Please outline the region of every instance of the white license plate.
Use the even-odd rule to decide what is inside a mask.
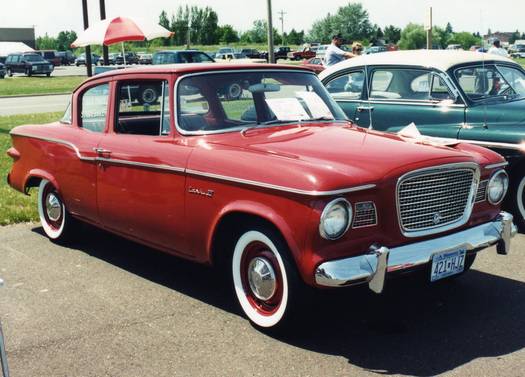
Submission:
[[[430,279],[432,282],[463,272],[464,268],[466,251],[465,249],[458,249],[450,251],[446,251],[434,254],[432,258],[432,264],[431,275]]]

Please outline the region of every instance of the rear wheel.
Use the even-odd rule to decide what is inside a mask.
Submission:
[[[77,221],[67,212],[65,205],[60,195],[52,183],[46,179],[42,179],[39,186],[38,197],[38,211],[41,224],[45,233],[51,240],[61,242],[69,240],[72,236],[77,225]]]
[[[13,73],[11,69],[9,68],[6,69],[6,74],[10,77],[14,76],[13,75]]]
[[[242,95],[243,90],[240,84],[238,83],[233,83],[226,88],[226,93],[225,95],[227,100],[234,100],[239,99]]]
[[[138,99],[141,104],[147,103],[152,104],[156,103],[158,100],[159,95],[155,89],[154,87],[150,87],[148,86],[143,89]]]
[[[525,232],[525,175],[522,169],[523,169],[524,165],[520,165],[517,169],[515,169],[514,173],[511,177],[511,181],[509,193],[507,195],[508,201],[510,201],[510,209],[514,216],[514,222],[518,227],[521,232]]]
[[[255,326],[262,328],[281,328],[293,315],[294,310],[298,308],[300,292],[302,283],[289,256],[288,248],[281,236],[276,232],[263,226],[256,225],[245,230],[237,240],[233,254],[231,267],[234,289],[239,303],[244,313]]]
[[[31,69],[29,68],[27,68],[25,72],[26,76],[30,77],[32,74]]]

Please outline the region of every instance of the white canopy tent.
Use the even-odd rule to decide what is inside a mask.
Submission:
[[[31,52],[35,50],[21,42],[0,42],[0,57],[5,57],[10,54],[12,53],[23,52]]]

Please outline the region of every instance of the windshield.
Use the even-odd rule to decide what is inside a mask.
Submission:
[[[481,101],[497,99],[498,100],[507,100],[525,97],[525,74],[520,69],[508,66],[485,65],[487,66],[466,67],[456,70],[455,74],[460,86],[467,97],[473,101]]]
[[[25,55],[23,59],[26,61],[33,62],[37,62],[44,61],[43,57],[41,55],[35,54],[31,54],[29,55]]]
[[[177,87],[178,127],[187,132],[196,133],[221,132],[255,126],[267,126],[277,124],[315,120],[338,121],[346,120],[345,115],[332,99],[314,74],[288,71],[246,71],[239,73],[218,73],[197,75],[181,79]]]

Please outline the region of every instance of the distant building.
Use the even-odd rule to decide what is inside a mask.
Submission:
[[[488,34],[483,36],[483,41],[484,39],[485,44],[491,45],[495,39],[500,41],[502,46],[508,46],[510,40],[513,36],[515,32],[493,32],[495,33]]]
[[[0,42],[21,42],[35,50],[36,47],[35,31],[32,26],[31,28],[0,28]]]

